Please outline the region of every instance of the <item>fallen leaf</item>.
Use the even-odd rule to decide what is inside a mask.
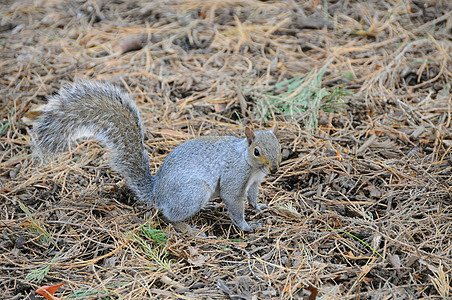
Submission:
[[[165,275],[163,275],[160,279],[160,281],[172,287],[182,290],[189,290],[186,286],[172,279]]]
[[[189,252],[190,257],[193,257],[199,255],[199,250],[197,248],[190,246],[188,246],[189,251],[190,253]]]
[[[204,265],[210,258],[210,256],[198,255],[198,256],[191,258],[188,259],[188,262],[195,266],[204,266]]]
[[[214,106],[215,112],[220,112],[224,110],[225,108],[226,110],[226,106],[223,104],[215,104]]]
[[[397,269],[400,268],[401,268],[401,264],[400,257],[396,254],[394,255],[389,255],[388,258],[389,261],[393,267]]]
[[[382,195],[381,191],[374,186],[373,185],[370,189],[370,193],[371,197],[376,198],[380,198]]]
[[[189,246],[189,256],[190,256],[187,261],[193,265],[196,266],[203,266],[210,258],[210,256],[206,256],[199,253],[199,249]]]
[[[53,296],[53,295],[61,286],[65,284],[65,282],[62,282],[62,283],[52,286],[45,286],[41,287],[36,290],[36,293],[45,297],[46,299],[51,300],[57,300],[61,299]]]
[[[132,51],[134,51],[142,49],[145,43],[145,41],[143,37],[138,35],[135,35],[127,37],[120,41],[120,43],[115,47],[117,52],[119,52],[122,54]]]
[[[318,289],[312,286],[310,286],[307,288],[311,293],[310,297],[309,295],[309,300],[315,300],[318,293]]]

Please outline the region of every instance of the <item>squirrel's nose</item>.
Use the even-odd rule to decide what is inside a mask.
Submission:
[[[278,166],[277,165],[275,166],[271,166],[270,165],[269,170],[271,174],[275,174],[278,170]]]

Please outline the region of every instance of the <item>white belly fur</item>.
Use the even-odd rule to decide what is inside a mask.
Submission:
[[[252,184],[256,183],[260,183],[266,175],[264,172],[260,171],[257,171],[251,175],[247,183],[246,190],[247,193],[249,188]]]

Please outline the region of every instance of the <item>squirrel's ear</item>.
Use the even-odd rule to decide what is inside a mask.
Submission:
[[[255,136],[252,130],[248,127],[246,127],[245,130],[245,136],[247,137],[248,145],[252,145],[251,144],[253,141],[255,137]]]
[[[279,131],[277,126],[276,125],[275,123],[272,128],[272,130],[275,136],[278,136]]]

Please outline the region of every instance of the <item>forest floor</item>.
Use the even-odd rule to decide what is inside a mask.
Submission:
[[[49,299],[258,299],[443,299],[452,298],[452,88],[452,3],[446,0],[402,1],[266,1],[244,0],[218,1],[185,0],[177,1],[64,1],[58,0],[6,1],[0,3],[0,110],[2,122],[0,129],[0,299],[45,299],[35,291],[44,286],[63,284]],[[137,201],[119,174],[109,169],[106,152],[95,141],[80,141],[78,146],[43,164],[32,153],[30,130],[41,105],[64,84],[87,78],[112,82],[128,92],[139,106],[146,131],[145,142],[154,174],[170,151],[189,138],[208,135],[243,135],[245,125],[256,129],[277,127],[284,154],[279,172],[264,179],[258,199],[269,207],[258,214],[247,205],[245,219],[261,225],[252,233],[243,233],[233,225],[221,200],[215,200],[187,222],[204,234],[192,235],[179,233],[153,209]]]

